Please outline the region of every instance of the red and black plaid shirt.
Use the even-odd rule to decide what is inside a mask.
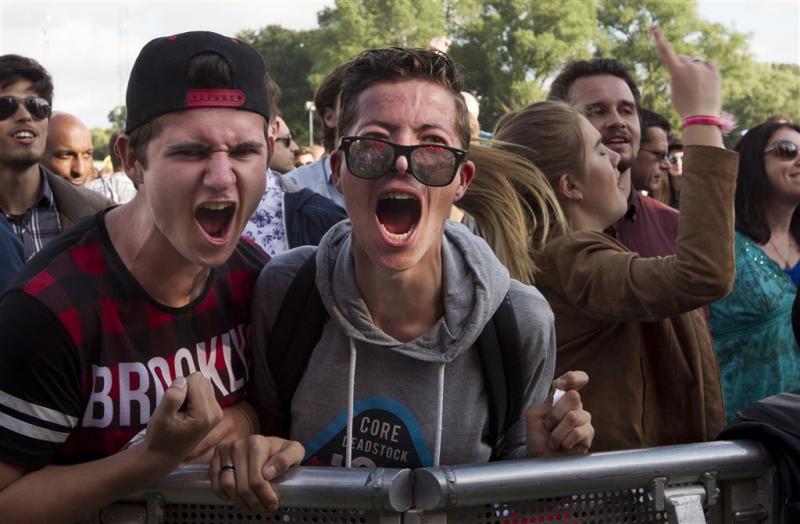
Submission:
[[[145,426],[173,377],[201,371],[210,379],[221,406],[230,406],[244,397],[250,353],[245,334],[250,321],[251,296],[257,276],[268,257],[254,244],[242,240],[227,263],[212,270],[203,293],[192,303],[179,309],[160,305],[143,290],[123,264],[110,243],[102,213],[67,232],[49,245],[22,270],[20,284],[0,299],[0,338],[3,348],[0,358],[0,461],[36,468],[49,463],[78,463],[116,453]]]

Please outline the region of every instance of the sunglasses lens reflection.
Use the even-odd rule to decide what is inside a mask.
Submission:
[[[26,109],[35,120],[41,120],[50,116],[50,104],[44,99],[40,97],[30,97],[23,100]],[[16,97],[10,96],[0,97],[0,120],[4,120],[14,115],[18,110],[20,102]]]
[[[792,142],[786,141],[779,141],[775,147],[776,153],[779,158],[783,160],[791,160],[795,159],[798,153],[798,145]]]

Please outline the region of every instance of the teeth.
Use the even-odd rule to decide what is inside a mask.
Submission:
[[[412,225],[411,229],[405,233],[399,234],[393,233],[387,230],[383,224],[380,225],[386,235],[391,239],[397,241],[402,241],[408,239],[415,229],[415,225]]]
[[[407,193],[393,192],[382,196],[381,198],[384,199],[415,199],[417,198],[413,195]]]
[[[19,131],[13,134],[13,136],[17,138],[33,138],[33,133],[32,133],[28,131]]]
[[[207,203],[202,205],[201,207],[211,210],[217,211],[227,209],[225,208],[231,207],[231,203]]]

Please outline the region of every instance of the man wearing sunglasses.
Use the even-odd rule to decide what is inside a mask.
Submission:
[[[434,51],[392,48],[364,52],[350,63],[343,76],[338,127],[341,138],[331,160],[334,181],[345,199],[351,220],[334,225],[317,248],[303,247],[276,256],[259,277],[254,305],[254,368],[252,397],[267,435],[283,432],[306,445],[306,465],[412,467],[480,462],[495,458],[534,456],[586,451],[594,435],[587,413],[582,410],[572,375],[564,381],[569,393],[558,403],[547,402],[555,362],[553,320],[549,306],[536,289],[512,280],[486,243],[461,225],[446,221],[452,205],[462,196],[476,171],[467,157],[470,131],[460,72],[447,56]],[[308,260],[316,261],[316,288],[329,315],[288,408],[283,404],[275,385],[285,377],[285,370],[267,367],[270,332],[281,328],[275,322],[290,283]],[[515,422],[507,431],[504,445],[488,438],[489,409],[477,339],[507,296],[513,308],[522,342],[519,349],[523,387]],[[220,475],[220,490],[235,497],[253,480],[238,473],[236,480]],[[261,460],[270,453],[251,437],[252,460]],[[216,448],[224,462],[238,448]]]
[[[109,206],[110,202],[96,193],[72,186],[40,164],[47,138],[48,120],[51,114],[53,87],[51,78],[45,69],[35,60],[17,55],[2,55],[0,59],[0,209],[24,248],[24,257],[28,259],[59,234],[83,218]]]
[[[294,141],[290,131],[285,121],[279,115],[275,120],[276,131],[275,138],[274,155],[270,162],[270,168],[277,173],[282,175],[294,169],[294,154],[298,147]]]

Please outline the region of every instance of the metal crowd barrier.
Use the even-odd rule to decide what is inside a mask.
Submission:
[[[749,524],[775,522],[774,493],[774,470],[765,449],[758,443],[746,441],[714,442],[605,453],[574,457],[496,462],[487,464],[417,469],[353,469],[302,467],[293,469],[274,483],[283,507],[277,513],[249,514],[216,498],[210,490],[205,466],[180,469],[150,488],[140,491],[92,516],[87,522],[109,524],[224,524],[258,522],[362,524],[380,523],[573,524],[651,523],[664,524]]]

